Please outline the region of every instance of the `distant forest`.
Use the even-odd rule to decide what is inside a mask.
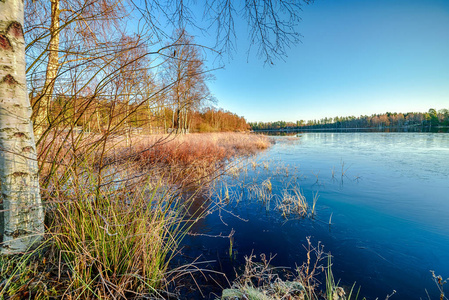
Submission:
[[[364,115],[357,117],[353,116],[328,118],[323,118],[319,120],[310,120],[308,121],[300,120],[295,123],[282,121],[270,122],[250,122],[249,124],[253,130],[270,130],[293,129],[329,129],[372,128],[377,128],[381,129],[386,128],[402,128],[419,127],[429,129],[439,127],[449,127],[449,109],[442,109],[437,111],[430,108],[428,112],[424,112],[392,113],[388,112],[383,114],[374,114],[370,116]]]

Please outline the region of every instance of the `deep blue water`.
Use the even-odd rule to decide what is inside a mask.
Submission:
[[[224,179],[228,191],[232,199],[223,208],[233,213],[217,210],[195,225],[193,231],[209,235],[227,235],[234,229],[233,260],[229,256],[229,239],[203,236],[187,237],[184,241],[184,254],[191,258],[201,256],[200,261],[213,261],[203,267],[225,273],[230,281],[241,268],[245,254],[277,254],[271,264],[292,268],[304,262],[306,237],[310,236],[313,244],[322,243],[325,251],[332,254],[334,275],[342,285],[351,286],[354,282],[361,287],[361,294],[369,299],[383,299],[394,290],[398,292],[390,299],[427,299],[426,289],[433,300],[440,297],[431,276],[430,270],[449,278],[449,133],[303,133],[296,139],[285,137],[275,137],[276,145],[254,158],[258,164],[249,164],[246,170],[237,176]],[[299,188],[311,204],[315,192],[318,196],[316,219],[284,218],[276,208],[276,201],[285,189]],[[268,178],[273,186],[271,202],[265,203],[249,196],[249,187],[259,185]],[[205,294],[220,291],[219,284],[226,288],[226,280],[204,280]]]

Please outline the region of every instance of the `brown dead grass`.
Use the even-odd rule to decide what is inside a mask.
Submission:
[[[162,177],[170,183],[184,186],[192,184],[201,184],[219,175],[226,162],[238,156],[249,156],[269,147],[272,142],[267,136],[244,133],[197,133],[199,134],[176,135],[134,135],[130,137],[119,135],[110,135],[106,137],[98,134],[89,134],[65,136],[60,134],[54,135],[38,147],[41,183],[44,188],[56,185],[63,186],[68,174],[82,174],[83,169],[96,170],[103,177],[113,169],[118,173],[115,177],[123,179],[124,175],[132,177],[141,174],[152,174],[156,177]]]
[[[168,165],[175,164],[191,164],[195,162],[212,163],[229,159],[238,155],[250,155],[255,153],[260,150],[268,148],[270,143],[267,137],[263,136],[238,133],[205,133],[201,134],[192,134],[180,136],[149,136],[142,138],[134,145],[129,150],[135,153],[136,160],[151,164],[162,162]]]
[[[204,133],[202,134],[193,134],[178,136],[137,136],[131,143],[131,147],[119,149],[124,145],[117,145],[117,149],[114,153],[120,153],[119,157],[114,158],[115,161],[127,161],[131,160],[137,162],[143,169],[162,169],[167,178],[174,183],[189,184],[202,182],[217,174],[227,161],[237,156],[246,156],[254,154],[270,146],[270,140],[265,136],[240,133]]]

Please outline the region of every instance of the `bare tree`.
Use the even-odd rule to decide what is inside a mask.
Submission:
[[[211,78],[209,71],[205,68],[203,60],[200,53],[200,47],[194,44],[193,37],[187,34],[185,29],[180,29],[175,32],[175,42],[167,50],[172,53],[167,61],[167,66],[165,74],[166,84],[171,86],[170,96],[172,101],[173,117],[172,125],[177,133],[185,133],[189,126],[189,114],[192,109],[198,108],[208,100],[212,99],[208,88],[205,81]]]
[[[167,111],[164,107],[164,95],[171,87],[175,101],[178,125],[185,130],[189,125],[189,111],[210,96],[204,83],[205,75],[198,48],[188,41],[174,41],[169,45],[161,47],[169,36],[166,31],[176,28],[198,27],[197,22],[201,16],[196,16],[189,7],[195,1],[150,1],[132,2],[128,7],[119,0],[76,0],[26,1],[28,21],[25,25],[27,44],[25,49],[23,30],[23,2],[15,0],[1,0],[0,5],[0,94],[0,177],[4,210],[3,248],[5,252],[20,252],[33,243],[43,231],[43,213],[40,201],[34,136],[30,117],[34,120],[39,137],[37,144],[44,150],[39,153],[38,160],[42,171],[44,164],[50,165],[43,181],[45,187],[50,186],[48,177],[59,176],[55,182],[62,185],[67,178],[67,172],[58,173],[59,164],[51,159],[51,152],[60,156],[63,146],[54,147],[55,141],[70,142],[68,164],[73,167],[79,166],[85,156],[81,155],[79,146],[84,139],[88,146],[81,151],[91,151],[96,148],[106,149],[106,141],[113,131],[129,125],[129,117],[134,116],[139,109],[152,107],[151,101],[158,99],[164,115]],[[204,28],[217,28],[216,53],[232,49],[235,41],[234,18],[247,18],[250,40],[258,49],[259,54],[267,63],[285,55],[285,48],[300,38],[295,27],[298,23],[301,4],[311,2],[307,0],[224,1],[210,0],[206,2],[205,16],[208,24]],[[174,66],[178,62],[180,68],[171,84],[159,86],[158,91],[150,92],[143,89],[146,84],[136,80],[137,73],[126,68],[134,65],[144,68],[142,61],[156,61],[156,65],[168,59]],[[132,58],[120,62],[121,56],[137,46],[122,38],[128,34],[124,20],[129,9],[135,9],[140,12],[145,24],[137,34],[137,41],[148,41],[143,49],[149,49],[151,43],[156,50],[134,53]],[[91,142],[77,127],[89,125],[96,118],[98,131],[106,131]],[[120,76],[126,89],[117,89],[115,84]],[[131,96],[125,102],[125,111],[119,109],[125,95]],[[33,118],[28,98],[28,91],[32,96]],[[29,80],[29,90],[26,85],[25,69]],[[102,182],[99,169],[98,186]],[[107,112],[102,118],[100,110]]]
[[[119,22],[127,12],[121,0],[97,0],[81,1],[51,0],[50,2],[42,1],[26,1],[26,18],[28,22],[26,26],[27,40],[28,76],[32,74],[33,82],[33,89],[38,91],[33,97],[33,104],[35,128],[40,135],[51,129],[53,121],[50,117],[51,103],[55,96],[55,89],[59,94],[63,93],[62,84],[68,84],[63,79],[68,70],[74,68],[76,62],[83,62],[94,57],[101,59],[105,54],[105,43],[110,42],[114,36],[113,32],[119,32],[121,26]],[[95,47],[98,51],[92,51]]]

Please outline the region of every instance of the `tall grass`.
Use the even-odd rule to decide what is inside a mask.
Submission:
[[[47,299],[53,296],[57,296],[56,290],[49,285],[49,275],[50,273],[46,267],[47,263],[42,251],[49,245],[45,242],[32,252],[14,256],[0,256],[0,276],[1,280],[0,287],[0,299]]]
[[[54,247],[60,254],[69,275],[70,287],[65,293],[75,298],[125,298],[142,294],[150,294],[157,293],[163,285],[165,271],[171,258],[176,252],[178,243],[187,229],[187,224],[182,221],[182,210],[176,207],[180,205],[170,195],[159,195],[158,190],[142,187],[131,193],[118,193],[116,187],[108,189],[102,189],[100,194],[95,199],[89,189],[84,190],[79,194],[79,198],[58,203],[55,209],[55,219],[50,230],[50,234],[55,242]]]
[[[66,186],[67,190],[58,194],[51,203],[45,243],[40,248],[14,261],[0,261],[2,279],[9,284],[0,287],[0,297],[10,296],[14,299],[21,299],[26,295],[47,299],[51,296],[58,296],[65,299],[123,299],[144,297],[163,298],[164,289],[167,284],[167,268],[171,259],[177,252],[178,244],[192,223],[185,219],[186,203],[181,203],[161,187],[157,188],[143,184],[130,191],[121,186],[111,186],[101,189],[98,194],[94,185],[81,185],[74,182]],[[40,278],[38,282],[30,278]]]
[[[238,155],[249,155],[269,146],[269,140],[263,137],[244,134],[208,134],[180,136],[136,136],[127,140],[120,136],[85,135],[81,134],[72,134],[70,139],[61,139],[55,136],[39,145],[42,154],[40,163],[41,177],[46,208],[46,230],[45,241],[38,249],[20,256],[0,259],[0,298],[23,299],[49,299],[56,296],[65,299],[97,299],[166,298],[169,281],[180,274],[167,269],[171,260],[178,252],[179,243],[195,220],[202,217],[203,212],[192,212],[191,202],[181,195],[188,186],[190,195],[218,176],[226,162]]]

